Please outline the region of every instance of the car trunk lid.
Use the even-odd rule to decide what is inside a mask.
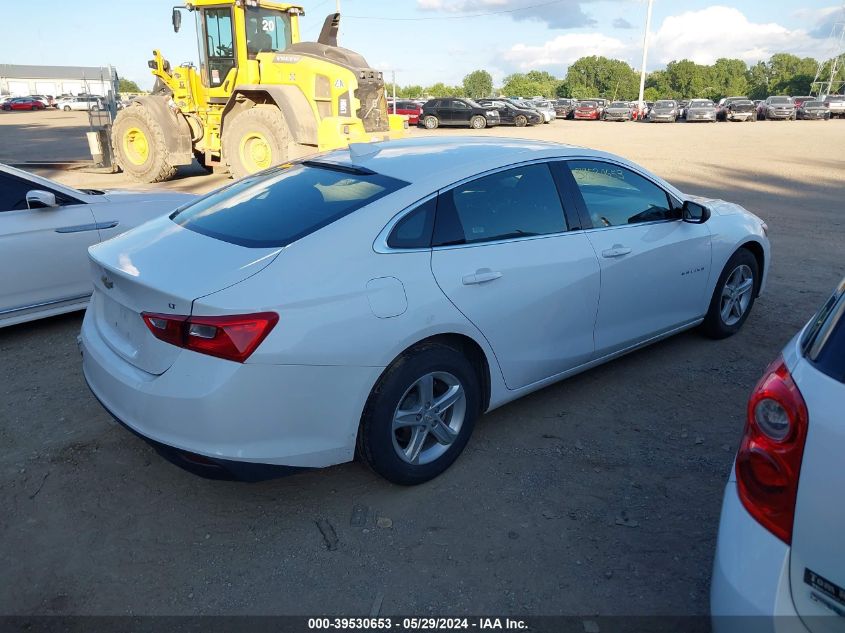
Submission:
[[[281,248],[247,248],[209,237],[179,226],[167,216],[153,221],[123,235],[91,248],[90,255],[94,289],[91,306],[96,327],[109,347],[126,361],[145,372],[156,375],[164,373],[175,361],[182,349],[154,337],[142,319],[143,312],[189,316],[195,299],[236,284],[260,271],[272,262]]]

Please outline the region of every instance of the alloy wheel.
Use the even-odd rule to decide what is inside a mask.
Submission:
[[[734,269],[727,278],[722,290],[720,305],[720,312],[722,320],[726,325],[731,326],[741,320],[750,305],[754,286],[754,280],[752,270],[748,265],[742,264]]]
[[[458,437],[466,416],[466,396],[461,382],[451,373],[440,371],[425,374],[410,386],[405,392],[395,410],[392,423],[393,447],[397,454],[404,462],[416,465],[431,463],[444,454]]]

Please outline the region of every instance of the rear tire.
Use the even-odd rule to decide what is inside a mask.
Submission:
[[[709,338],[722,339],[731,336],[740,330],[750,313],[760,287],[760,273],[757,259],[747,248],[740,248],[729,259],[718,279],[705,320],[702,324],[702,330]],[[743,293],[742,288],[744,284],[749,285]]]
[[[406,352],[385,371],[371,393],[362,416],[357,445],[358,454],[373,470],[391,482],[403,485],[417,485],[440,475],[454,462],[466,446],[481,409],[481,393],[478,377],[469,360],[453,348],[440,344],[427,344]],[[451,404],[445,404],[439,412],[434,413],[436,403],[451,393],[456,400]],[[394,421],[401,416],[406,421],[398,427]],[[431,390],[425,388],[427,376],[431,379]],[[438,422],[426,421],[433,416]]]
[[[235,115],[234,119],[225,121],[222,142],[222,151],[223,157],[233,177],[239,179],[271,167],[284,163],[290,159],[292,139],[288,126],[276,105],[261,104]]]
[[[425,128],[431,130],[436,129],[439,125],[439,121],[436,116],[430,115],[426,115],[423,120],[423,124]]]
[[[169,154],[165,140],[165,132],[149,109],[140,104],[119,111],[115,120],[112,131],[112,141],[113,153],[120,168],[128,175],[139,182],[154,183],[169,180],[176,173],[176,166],[169,162]]]
[[[477,115],[471,118],[470,127],[473,129],[479,130],[483,129],[487,126],[487,122],[485,118],[479,115]]]
[[[66,105],[66,106],[63,107],[63,109],[65,112],[69,112],[71,111],[71,107]]]

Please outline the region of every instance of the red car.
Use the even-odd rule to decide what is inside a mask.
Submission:
[[[42,110],[46,107],[44,103],[36,99],[28,97],[22,97],[9,100],[2,105],[2,110]]]
[[[420,105],[412,101],[401,101],[397,100],[395,112],[396,114],[408,116],[408,124],[414,126],[418,124],[422,109]],[[390,113],[395,113],[392,104],[389,108]]]
[[[593,101],[583,101],[578,103],[574,111],[574,119],[591,120],[599,120],[600,117],[600,113],[597,102]]]

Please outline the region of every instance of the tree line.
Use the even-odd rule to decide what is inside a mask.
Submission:
[[[796,95],[809,94],[819,63],[816,59],[778,52],[769,59],[749,66],[741,59],[721,58],[710,65],[698,64],[687,59],[670,62],[665,68],[646,74],[644,100],[651,101],[661,98],[687,99],[694,98],[707,98],[715,100],[728,96],[747,96],[753,99],[764,99],[770,95]],[[420,85],[396,86],[396,96],[403,98],[422,98],[430,96],[445,96],[479,98],[497,94],[528,97],[541,96],[548,98],[569,97],[579,99],[594,97],[632,101],[638,98],[640,74],[626,62],[601,56],[588,56],[579,59],[569,66],[565,77],[561,79],[546,71],[534,70],[524,73],[515,73],[505,77],[502,86],[495,88],[492,76],[486,70],[476,70],[465,76],[461,85],[451,86],[441,82],[425,87]],[[831,59],[823,67],[821,78],[829,79]],[[845,81],[845,68],[839,67],[835,80]],[[388,94],[392,92],[393,86],[388,84]]]

